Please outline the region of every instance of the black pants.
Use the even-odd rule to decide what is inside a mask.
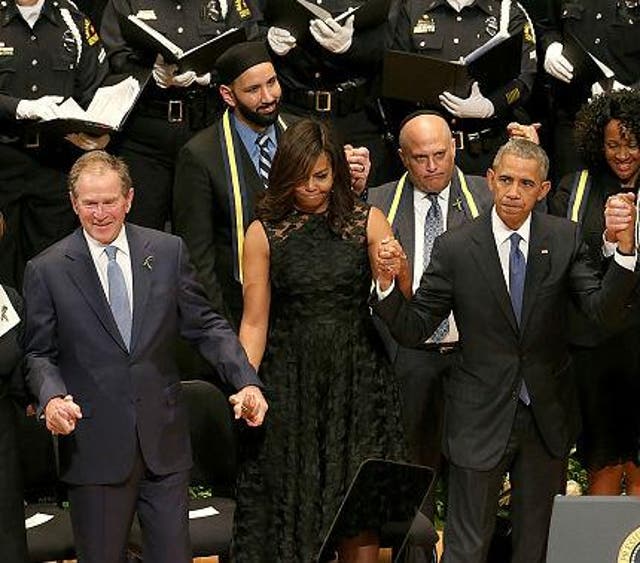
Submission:
[[[6,235],[0,242],[0,283],[19,288],[22,284],[23,271],[27,261],[56,241],[70,233],[78,224],[69,199],[66,182],[68,178],[66,174],[76,156],[71,150],[62,152],[56,151],[52,148],[30,149],[0,143],[0,209],[4,214],[7,227]]]

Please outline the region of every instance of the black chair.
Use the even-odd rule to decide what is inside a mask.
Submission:
[[[29,563],[35,563],[46,561],[60,561],[76,558],[71,521],[69,511],[62,506],[66,496],[64,487],[58,479],[54,440],[44,424],[33,416],[27,417],[20,408],[18,415],[18,432],[20,447],[21,470],[26,504],[25,509],[25,517],[28,524],[33,522],[33,518],[36,514],[52,516],[45,522],[26,529]]]
[[[228,561],[230,552],[235,506],[235,485],[237,470],[237,437],[231,409],[226,397],[220,389],[208,382],[199,380],[182,381],[184,396],[189,410],[190,431],[194,462],[190,482],[192,487],[201,487],[212,490],[213,494],[210,498],[198,498],[190,500],[190,515],[189,526],[193,557],[203,557],[217,555],[220,563]],[[141,559],[142,545],[141,529],[136,518],[130,537],[130,551],[136,558]],[[192,511],[206,509],[212,507],[219,513],[194,519]]]

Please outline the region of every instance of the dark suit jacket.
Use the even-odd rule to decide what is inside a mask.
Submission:
[[[181,149],[176,169],[173,206],[175,232],[183,237],[188,247],[199,278],[216,310],[225,316],[238,327],[242,311],[242,288],[237,275],[237,263],[235,221],[233,214],[231,184],[227,171],[227,155],[225,150],[222,123],[222,119],[198,133]],[[233,144],[238,164],[243,203],[243,225],[245,232],[253,219],[256,197],[264,190],[264,186],[237,132],[232,126]],[[278,136],[283,132],[279,124],[275,127]],[[288,117],[284,116],[285,123],[291,123]]]
[[[83,417],[72,434],[60,439],[61,478],[68,482],[78,484],[102,484],[122,482],[131,472],[138,441],[147,466],[156,474],[165,474],[188,469],[191,464],[188,423],[181,393],[180,375],[175,365],[174,350],[178,334],[193,343],[227,383],[237,388],[260,383],[233,331],[225,320],[213,312],[193,272],[182,240],[168,234],[128,224],[126,230],[130,249],[133,280],[133,321],[130,353],[125,347],[107,301],[82,231],[79,229],[29,262],[25,274],[24,293],[27,307],[25,339],[27,383],[43,408],[52,397],[71,394],[82,409]]]
[[[410,269],[413,276],[415,239],[414,187],[408,178],[403,189],[398,208],[392,226],[394,234],[401,243],[408,258]],[[452,176],[448,206],[446,231],[456,228],[470,221],[473,217],[461,188],[456,168]],[[490,209],[493,199],[484,177],[474,176],[465,176],[468,186],[478,210],[481,214]],[[398,182],[394,181],[369,190],[368,202],[382,210],[388,217]],[[397,344],[382,323],[376,323],[392,360],[396,357],[397,350]]]
[[[517,325],[500,264],[491,225],[491,213],[487,214],[460,228],[446,232],[435,241],[431,262],[410,305],[396,288],[386,299],[374,304],[374,310],[389,326],[394,337],[403,345],[417,345],[430,335],[453,309],[460,334],[461,356],[445,386],[444,453],[457,465],[478,470],[488,470],[496,466],[504,452],[513,424],[522,378],[526,382],[532,401],[533,414],[546,446],[553,455],[560,457],[567,454],[577,435],[579,420],[574,385],[570,378],[567,325],[568,302],[575,298],[584,310],[601,321],[613,324],[625,314],[637,276],[613,263],[602,281],[587,259],[586,248],[581,243],[574,224],[566,220],[533,213],[521,327]]]

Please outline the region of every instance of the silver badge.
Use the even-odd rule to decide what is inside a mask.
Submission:
[[[204,12],[205,18],[215,22],[218,22],[222,21],[222,16],[220,6],[217,0],[209,0],[204,7]]]
[[[495,36],[499,29],[499,25],[496,16],[489,16],[485,21],[485,30],[487,34],[491,37]]]
[[[70,53],[75,53],[76,47],[76,42],[73,35],[72,31],[68,28],[63,34],[63,46],[66,51]]]

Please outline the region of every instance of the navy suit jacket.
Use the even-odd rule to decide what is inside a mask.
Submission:
[[[189,262],[185,246],[180,238],[162,232],[126,224],[126,232],[130,248],[133,285],[133,321],[130,352],[126,348],[118,330],[81,228],[52,246],[28,263],[25,274],[24,291],[27,309],[25,340],[27,383],[43,408],[52,397],[71,394],[82,409],[83,417],[69,436],[60,437],[61,479],[74,484],[105,484],[123,482],[132,470],[138,440],[146,464],[153,473],[161,475],[188,469],[191,463],[188,421],[181,393],[180,375],[175,364],[175,344],[179,335],[194,344],[225,381],[237,389],[250,384],[261,385],[230,325],[212,310]]]

